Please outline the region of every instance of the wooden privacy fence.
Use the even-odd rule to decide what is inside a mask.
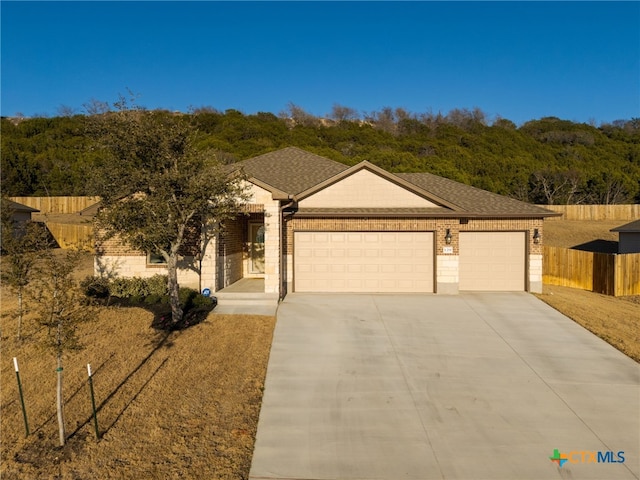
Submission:
[[[624,205],[616,204],[614,205],[539,205],[539,206],[562,214],[562,217],[549,217],[544,221],[565,220],[634,220],[640,218],[640,204],[626,204]]]
[[[94,228],[92,224],[66,224],[46,222],[47,227],[61,249],[72,249],[77,248],[94,252]]]
[[[543,283],[578,288],[612,296],[640,295],[640,253],[626,254],[607,254],[568,249],[559,247],[543,246]]]
[[[37,209],[43,214],[51,213],[62,214],[67,214],[79,212],[87,207],[99,202],[100,198],[95,196],[63,196],[59,197],[11,197],[10,199],[21,204]]]

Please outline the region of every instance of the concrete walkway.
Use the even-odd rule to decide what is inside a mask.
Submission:
[[[640,477],[640,366],[547,305],[526,293],[444,295],[325,295],[289,294],[279,308],[251,471],[249,479],[389,479],[631,479]],[[549,459],[556,449],[569,460],[561,467]],[[599,451],[603,460],[618,460],[597,462]]]

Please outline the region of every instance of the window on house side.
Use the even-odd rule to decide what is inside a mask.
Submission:
[[[147,259],[147,264],[152,265],[166,265],[166,261],[162,255],[162,254],[156,252],[152,252],[148,254]]]

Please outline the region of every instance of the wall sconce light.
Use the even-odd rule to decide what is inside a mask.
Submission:
[[[534,244],[539,244],[541,238],[538,227],[534,229],[533,240]]]
[[[444,237],[446,245],[450,245],[452,240],[452,236],[449,227],[448,229],[447,227],[445,237]]]

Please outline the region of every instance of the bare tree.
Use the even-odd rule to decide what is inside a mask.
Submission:
[[[103,101],[98,100],[92,97],[88,102],[83,104],[83,107],[88,115],[98,115],[103,114],[110,111],[110,107],[108,103]]]
[[[318,118],[311,114],[307,112],[301,107],[291,102],[287,106],[287,108],[283,111],[279,113],[280,117],[291,122],[292,126],[300,125],[305,126],[315,126],[320,123]]]
[[[379,129],[388,133],[396,133],[397,129],[397,119],[393,108],[389,107],[383,107],[382,110],[373,112],[365,116],[365,119],[374,125],[374,127]]]
[[[335,103],[329,116],[330,118],[339,122],[346,121],[353,121],[358,120],[359,116],[357,110],[349,107],[340,105]]]
[[[4,266],[0,275],[1,282],[8,286],[16,295],[18,300],[17,317],[17,339],[22,340],[22,327],[25,310],[24,298],[26,289],[31,281],[36,263],[43,253],[49,246],[48,236],[46,231],[40,223],[30,221],[20,224],[15,221],[13,217],[15,211],[10,202],[3,197],[1,208],[2,219],[1,224],[1,230],[2,252],[5,256],[3,260]]]
[[[561,171],[555,171],[545,170],[535,172],[532,176],[533,190],[535,195],[544,201],[543,203],[550,205],[559,204],[571,204],[580,203],[580,199],[578,196],[581,179],[579,172],[573,170]]]
[[[68,351],[77,350],[80,346],[75,332],[78,324],[89,319],[92,313],[90,307],[83,301],[84,297],[73,277],[73,273],[78,264],[80,256],[80,252],[68,251],[61,256],[49,251],[42,258],[33,282],[33,294],[38,306],[37,311],[37,321],[47,329],[45,344],[55,355],[57,367],[56,403],[60,446],[64,446],[66,440],[64,416],[63,381],[63,354]]]
[[[77,109],[73,107],[66,105],[61,105],[57,108],[56,112],[58,116],[63,117],[70,117],[74,116],[77,112]]]

